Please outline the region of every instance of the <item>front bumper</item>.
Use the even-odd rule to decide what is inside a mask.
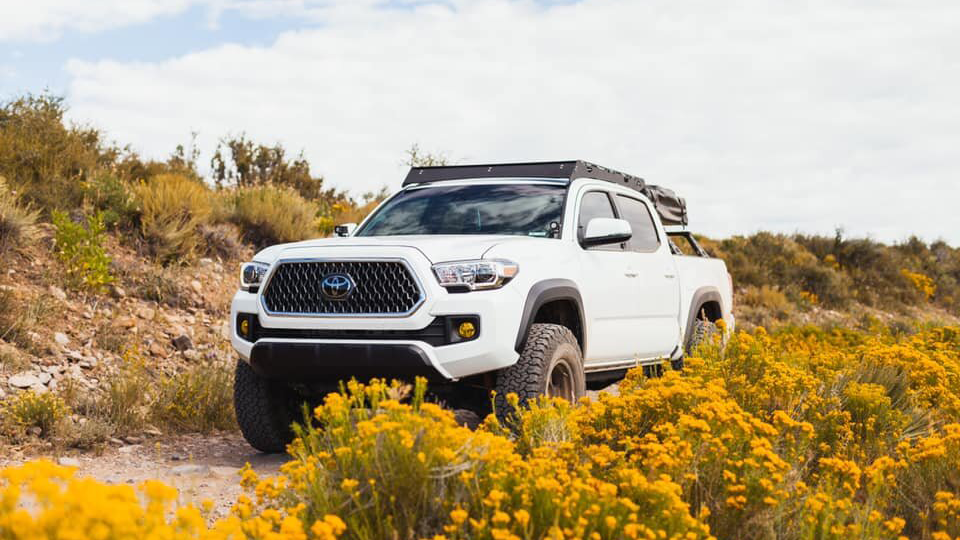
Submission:
[[[433,367],[429,358],[420,347],[412,344],[356,343],[326,343],[291,341],[284,342],[267,341],[258,343],[252,347],[249,361],[252,368],[262,377],[294,381],[337,380],[353,378],[364,380],[372,378],[409,379],[420,376],[435,380],[443,378]]]
[[[265,313],[257,294],[240,291],[234,297],[231,308],[231,342],[237,353],[262,375],[295,380],[305,379],[324,380],[382,377],[409,378],[415,375],[451,380],[500,369],[515,363],[519,356],[514,347],[525,298],[511,283],[501,289],[463,293],[449,293],[432,278],[431,262],[414,249],[383,248],[383,256],[403,257],[419,277],[424,290],[425,302],[408,317],[321,317],[272,315]],[[434,340],[413,335],[445,317],[469,315],[479,317],[480,333],[474,340],[440,345]],[[262,337],[252,342],[244,340],[237,332],[237,316],[241,313],[256,315],[258,325],[275,337]],[[348,249],[325,249],[324,257],[354,256]],[[365,339],[364,332],[379,332],[377,339]],[[336,340],[328,337],[331,333],[340,333]]]

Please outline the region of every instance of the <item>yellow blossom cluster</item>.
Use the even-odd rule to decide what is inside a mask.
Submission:
[[[212,521],[202,508],[174,505],[176,493],[163,485],[107,486],[42,461],[0,471],[0,538],[81,538],[446,539],[797,539],[901,539],[957,540],[960,536],[960,327],[927,327],[907,336],[876,328],[868,331],[798,327],[767,333],[761,329],[705,344],[688,361],[686,370],[648,379],[637,369],[619,384],[619,391],[577,404],[547,399],[535,401],[504,425],[493,414],[475,431],[457,424],[452,413],[427,400],[422,380],[410,392],[396,382],[349,383],[342,392],[327,395],[289,449],[292,457],[277,476],[261,478],[247,467],[239,480],[245,489],[228,518]]]

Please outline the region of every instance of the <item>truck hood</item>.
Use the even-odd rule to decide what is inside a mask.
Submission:
[[[540,238],[503,235],[423,235],[417,236],[367,237],[339,237],[311,240],[272,246],[257,253],[254,259],[268,264],[287,256],[297,256],[293,253],[305,250],[322,250],[326,248],[355,247],[369,247],[372,255],[376,255],[376,247],[407,247],[418,250],[432,263],[483,258],[484,254],[496,245],[508,242],[542,242],[548,239]],[[309,256],[322,256],[322,253],[312,252]]]

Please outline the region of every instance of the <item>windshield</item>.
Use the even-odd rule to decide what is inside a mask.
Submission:
[[[402,191],[391,199],[372,216],[356,234],[356,236],[434,235],[458,235],[471,234],[551,237],[551,222],[558,231],[562,215],[566,186],[553,184],[512,184],[482,184],[447,186],[432,186]]]

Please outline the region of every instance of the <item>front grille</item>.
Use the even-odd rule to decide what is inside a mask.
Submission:
[[[260,325],[258,317],[252,316],[252,336],[250,341],[255,342],[259,339],[269,338],[292,339],[341,340],[411,340],[422,341],[434,346],[442,346],[453,342],[449,331],[447,317],[442,316],[434,319],[430,324],[423,328],[415,330],[378,330],[308,329],[266,328]]]
[[[407,266],[400,261],[289,261],[280,263],[263,291],[263,303],[268,312],[273,314],[338,315],[376,315],[399,316],[411,313],[422,301],[423,293]],[[353,290],[344,299],[333,299],[323,294],[320,283],[329,275],[344,275],[349,277],[353,284]]]

